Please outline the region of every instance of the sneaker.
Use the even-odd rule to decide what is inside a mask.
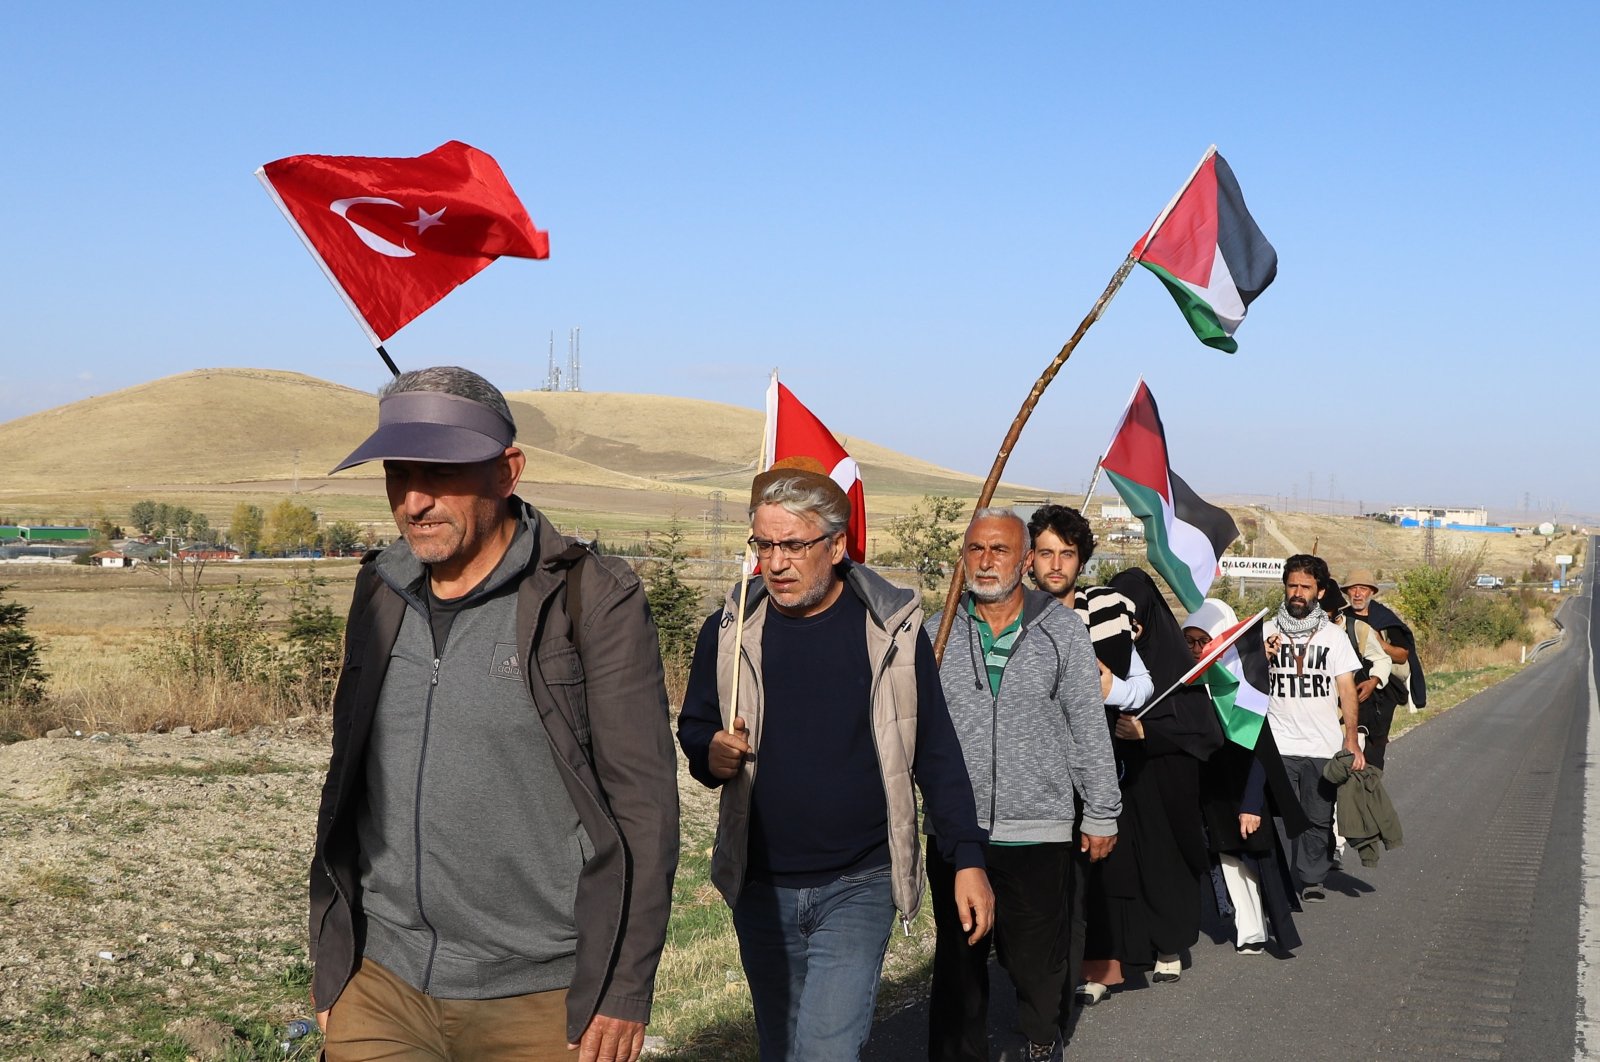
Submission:
[[[1251,942],[1237,945],[1236,952],[1241,955],[1262,955],[1264,952],[1264,942]]]
[[[1171,983],[1180,980],[1182,967],[1180,958],[1176,956],[1170,957],[1158,957],[1151,979],[1153,984]]]
[[[1063,1062],[1063,1053],[1059,1038],[1047,1044],[1028,1042],[1025,1049],[1024,1057],[1030,1062]]]
[[[1326,900],[1326,893],[1323,885],[1311,885],[1305,887],[1301,893],[1301,900],[1308,903],[1313,902],[1321,902]]]
[[[1089,981],[1078,986],[1075,992],[1078,1001],[1081,1006],[1092,1006],[1103,1000],[1110,993],[1107,985],[1101,983]]]

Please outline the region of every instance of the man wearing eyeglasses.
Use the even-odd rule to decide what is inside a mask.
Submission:
[[[856,1060],[868,1037],[885,948],[897,909],[906,931],[918,911],[924,882],[913,778],[952,873],[947,900],[974,942],[988,932],[993,908],[970,783],[941,692],[917,592],[894,586],[869,569],[845,559],[850,501],[816,460],[788,459],[756,478],[751,493],[752,546],[761,564],[761,582],[750,586],[741,624],[739,587],[705,624],[698,641],[677,733],[694,778],[722,792],[711,878],[730,905],[755,1012],[762,1060]]]

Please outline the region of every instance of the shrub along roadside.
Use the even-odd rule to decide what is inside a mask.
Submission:
[[[0,623],[0,655],[11,637],[16,643],[18,660],[31,654],[36,680],[20,684],[21,695],[6,696],[0,682],[0,743],[41,737],[54,728],[131,733],[188,726],[200,730],[245,728],[295,719],[325,719],[341,664],[343,621],[325,600],[326,581],[312,566],[290,579],[287,603],[273,606],[259,582],[238,581],[224,589],[200,585],[198,573],[186,573],[183,584],[174,583],[164,621],[120,650],[121,667],[68,669],[45,685],[37,663],[39,647],[22,625],[27,608],[11,603],[13,624]],[[7,603],[0,601],[0,616],[7,614]]]
[[[0,742],[12,740],[16,724],[29,715],[44,700],[47,677],[40,662],[40,645],[27,628],[26,622],[31,609],[17,602],[3,600],[8,586],[0,584]]]

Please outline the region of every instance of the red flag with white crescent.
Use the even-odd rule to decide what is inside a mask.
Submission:
[[[453,140],[422,156],[400,158],[300,155],[269,162],[255,172],[375,345],[381,343],[498,257],[548,258],[548,234],[536,228],[496,161],[487,153]]]
[[[865,563],[866,529],[864,490],[858,465],[826,426],[774,376],[768,389],[765,454],[768,467],[784,458],[809,457],[818,461],[846,494],[851,504],[851,515],[846,534],[847,555],[857,563]]]

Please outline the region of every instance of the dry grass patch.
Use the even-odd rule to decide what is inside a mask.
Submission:
[[[106,1055],[181,1060],[194,1052],[180,1033],[199,1022],[219,1031],[231,1058],[282,1058],[275,1032],[290,1018],[307,1016],[310,968],[305,955],[304,907],[311,824],[327,755],[325,742],[258,731],[247,736],[183,738],[147,735],[135,741],[39,741],[0,748],[0,903],[8,928],[0,942],[0,1056],[71,1060]],[[292,1057],[315,1057],[310,1043]]]

